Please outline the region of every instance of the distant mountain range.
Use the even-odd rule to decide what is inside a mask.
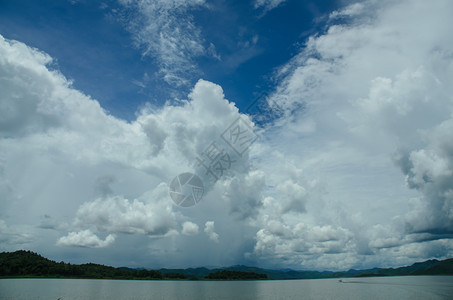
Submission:
[[[340,272],[322,271],[297,271],[289,269],[275,270],[244,266],[240,265],[223,268],[210,269],[206,268],[168,269],[150,270],[129,268],[125,267],[117,268],[92,263],[77,265],[61,262],[57,263],[31,251],[20,250],[15,252],[6,252],[0,253],[0,278],[17,277],[46,277],[69,278],[95,278],[160,280],[158,279],[177,280],[185,279],[192,280],[204,279],[209,280],[232,280],[269,279],[273,280],[296,279],[309,279],[355,277],[386,276],[427,275],[453,275],[453,258],[440,261],[434,259],[398,268],[376,268],[364,270],[351,270]]]
[[[251,272],[268,275],[266,276],[272,280],[297,279],[308,279],[331,278],[354,277],[389,276],[425,275],[453,275],[453,259],[449,259],[440,261],[434,259],[423,262],[414,263],[413,265],[396,268],[376,268],[364,270],[356,270],[352,269],[347,271],[338,272],[326,271],[297,271],[289,269],[280,270],[264,269],[255,267],[251,267],[239,265],[225,268],[212,269],[202,268],[174,269],[161,269],[159,270],[162,274],[175,272],[184,274],[188,277],[195,277],[202,278],[215,271],[225,270]]]

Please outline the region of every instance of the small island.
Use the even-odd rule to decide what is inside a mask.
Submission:
[[[267,275],[265,274],[261,274],[253,272],[238,271],[222,270],[212,273],[205,277],[205,279],[214,280],[264,280],[268,279]]]

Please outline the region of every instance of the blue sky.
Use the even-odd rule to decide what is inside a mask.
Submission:
[[[128,30],[128,15],[139,14],[130,10],[125,11],[123,6],[115,1],[22,1],[1,1],[1,20],[0,29],[5,38],[15,39],[49,53],[56,61],[54,66],[74,82],[74,86],[98,100],[111,114],[129,121],[135,119],[135,112],[147,102],[160,106],[168,100],[173,101],[175,95],[183,97],[200,77],[219,84],[223,87],[228,99],[234,100],[240,109],[244,109],[259,95],[272,89],[272,77],[276,68],[284,64],[302,45],[307,36],[323,26],[322,17],[340,5],[335,1],[320,1],[312,2],[290,1],[280,4],[279,8],[265,13],[263,9],[255,9],[251,1],[214,1],[205,6],[195,7],[186,12],[192,19],[196,28],[200,31],[200,44],[208,49],[211,42],[219,59],[207,53],[193,58],[194,71],[183,75],[188,84],[180,85],[166,82],[161,74],[157,74],[160,62],[156,56],[144,54],[146,46],[134,44],[134,33]],[[139,26],[146,26],[143,21]]]
[[[55,260],[76,263],[91,261],[108,265],[152,268],[245,265],[265,267],[322,270],[399,266],[423,260],[453,258],[453,86],[452,1],[446,0],[425,1],[421,0],[306,1],[286,0],[224,1],[209,0],[0,1],[0,252],[28,248]],[[176,204],[186,192],[200,190],[197,182],[203,182],[203,193],[197,204],[186,208]],[[178,178],[184,182],[184,172],[199,176],[179,191]],[[258,106],[248,107],[259,96]]]

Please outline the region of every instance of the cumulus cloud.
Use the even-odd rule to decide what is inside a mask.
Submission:
[[[86,202],[79,207],[76,214],[76,218],[74,222],[76,226],[94,226],[101,231],[121,233],[157,235],[164,235],[170,232],[176,225],[176,215],[172,210],[172,204],[167,199],[168,187],[164,184],[156,188],[154,193],[150,195],[148,199],[141,201],[137,199],[131,200],[118,196],[97,199],[91,202]]]
[[[44,66],[51,62],[51,58],[47,55],[35,49],[30,49],[22,43],[6,40],[0,35],[0,49],[2,56],[0,73],[3,79],[1,85],[2,92],[0,105],[0,134],[3,136],[14,136],[24,134],[31,131],[44,130],[58,124],[58,118],[47,111],[40,98],[41,94],[44,97],[51,97],[51,90],[46,89],[45,82],[49,80],[49,72]],[[23,86],[28,85],[27,76],[42,76],[41,82],[34,82],[32,89],[22,89]],[[9,74],[23,71],[22,76],[14,77],[8,77]],[[17,62],[18,58],[22,59],[17,65],[11,62]]]
[[[222,198],[229,204],[230,212],[231,214],[240,219],[246,219],[252,217],[256,217],[258,211],[262,204],[263,196],[263,191],[265,188],[265,174],[261,171],[252,171],[246,175],[238,174],[235,176],[224,181],[223,192]]]
[[[277,185],[276,190],[279,196],[279,212],[284,214],[290,211],[305,212],[305,203],[306,191],[304,187],[297,183],[288,180]]]
[[[214,221],[207,221],[205,224],[205,226],[204,231],[209,238],[210,239],[215,242],[218,243],[219,241],[219,233],[218,235],[215,231],[215,228]]]
[[[189,221],[187,221],[183,223],[183,225],[181,233],[185,235],[194,235],[198,234],[199,230],[199,226],[196,224]]]
[[[104,240],[101,239],[91,231],[89,229],[77,232],[71,232],[66,236],[62,237],[57,241],[57,245],[62,246],[80,247],[95,248],[101,248],[106,247],[110,245],[115,241],[115,237],[113,234],[109,234]]]
[[[9,114],[16,119],[1,127],[0,190],[2,197],[0,217],[6,219],[15,216],[15,223],[36,224],[43,230],[38,234],[55,243],[58,231],[72,232],[58,241],[59,245],[96,247],[107,245],[112,242],[112,238],[97,240],[96,236],[114,234],[119,241],[137,236],[134,245],[144,247],[152,236],[156,255],[164,255],[162,249],[169,249],[166,238],[175,239],[172,247],[181,247],[182,236],[176,234],[184,220],[193,218],[205,223],[208,215],[202,209],[216,211],[216,218],[223,218],[226,224],[230,214],[221,196],[233,177],[237,175],[251,179],[244,182],[244,186],[262,188],[260,176],[246,175],[251,171],[248,151],[238,154],[220,135],[240,117],[242,126],[254,127],[247,116],[240,114],[234,104],[226,99],[220,86],[204,80],[199,80],[188,96],[179,106],[165,105],[160,108],[145,107],[137,113],[137,119],[129,123],[111,116],[102,109],[97,101],[74,89],[69,81],[60,72],[50,70],[48,66],[53,60],[47,54],[18,42],[1,38],[0,43],[2,76],[0,82],[2,88],[1,103],[2,107],[12,107],[21,112]],[[175,176],[183,172],[195,172],[202,178],[205,185],[205,195],[197,210],[181,210],[171,201],[167,186]],[[230,155],[232,160],[228,170],[216,181],[198,158],[207,160],[206,151],[214,142],[225,155]],[[196,233],[195,227],[184,222],[183,235]],[[178,248],[174,248],[164,256],[172,255],[178,257]],[[246,240],[240,240],[232,251],[242,247]],[[199,251],[194,251],[201,264],[203,257]],[[235,188],[243,189],[240,182],[235,182]],[[56,122],[40,122],[48,117]],[[212,230],[211,238],[216,239],[216,233]],[[126,247],[124,243],[118,242],[119,247]],[[43,221],[42,216],[46,216],[50,216]],[[195,248],[185,245],[186,249]]]
[[[2,198],[0,215],[2,238],[14,243],[27,229],[19,228],[15,235],[4,234],[19,224],[40,224],[42,215],[52,215],[52,225],[37,233],[61,245],[105,248],[116,240],[118,246],[134,245],[143,256],[187,265],[188,260],[202,264],[207,250],[211,254],[209,264],[235,264],[242,260],[272,267],[342,269],[406,264],[418,260],[451,257],[452,207],[452,149],[453,41],[449,32],[451,1],[365,1],[332,14],[325,33],[310,37],[298,55],[281,68],[276,75],[279,84],[269,98],[269,106],[278,105],[285,117],[264,128],[262,137],[240,156],[222,137],[222,133],[239,118],[252,129],[253,123],[226,99],[221,86],[200,79],[179,106],[146,107],[137,113],[137,119],[128,123],[106,113],[97,101],[75,89],[63,75],[48,68],[53,58],[22,43],[0,38],[0,102],[2,117],[0,123],[0,191]],[[206,193],[197,207],[182,209],[173,204],[167,190],[169,181],[182,172],[192,172],[202,177]],[[205,4],[201,2],[155,2],[124,1],[124,5],[150,11],[149,18],[159,10],[168,11],[168,28],[178,33],[175,15]],[[216,180],[200,162],[213,143],[232,158],[230,168]],[[197,36],[193,35],[194,47],[175,45],[189,59],[198,53]],[[199,248],[206,236],[198,234],[198,225],[187,220],[204,225],[204,233],[214,242]],[[152,45],[149,51],[159,58],[159,49]],[[143,35],[161,30],[144,27]],[[167,21],[157,20],[155,26],[167,26]],[[24,241],[34,243],[29,234]]]
[[[453,145],[451,141],[453,140],[453,118],[444,121],[435,127],[427,130],[423,134],[427,140],[426,145],[421,149],[416,149],[402,153],[397,161],[406,176],[406,182],[409,187],[420,191],[424,196],[414,204],[413,211],[408,214],[406,220],[406,230],[410,233],[424,232],[434,234],[445,234],[450,236],[453,231]]]
[[[259,260],[270,260],[281,259],[290,260],[289,265],[299,264],[307,268],[316,266],[318,268],[342,269],[349,265],[354,256],[349,254],[349,259],[345,261],[333,263],[333,260],[340,255],[347,254],[353,251],[355,247],[352,232],[344,228],[339,227],[335,228],[329,225],[321,226],[301,223],[292,224],[286,220],[279,221],[272,220],[267,223],[265,228],[259,230],[256,235],[256,244],[254,250],[255,254],[259,254]],[[329,258],[326,263],[314,262],[320,258]]]
[[[286,156],[286,161],[296,165],[307,178],[296,181],[300,191],[299,210],[284,213],[285,197],[276,193],[266,195],[260,216],[261,220],[255,252],[268,249],[288,259],[294,246],[283,239],[295,232],[296,223],[291,223],[292,218],[303,219],[307,231],[330,226],[338,231],[341,253],[330,253],[333,248],[318,245],[312,250],[301,247],[299,260],[303,266],[312,265],[304,256],[313,258],[312,263],[327,266],[341,257],[345,265],[354,266],[360,256],[362,266],[376,263],[369,254],[375,254],[388,264],[406,263],[403,253],[412,251],[411,258],[448,257],[449,253],[444,246],[451,231],[451,144],[450,124],[452,116],[452,89],[449,83],[453,77],[451,52],[453,40],[447,36],[446,25],[450,23],[446,11],[452,9],[449,1],[435,1],[429,4],[421,1],[379,2],[364,1],[334,12],[329,16],[336,21],[329,24],[325,34],[310,37],[299,54],[279,70],[280,85],[269,98],[269,106],[277,105],[286,115],[275,123],[281,128],[269,128],[268,137],[276,145],[272,154],[267,154],[277,162],[280,155]],[[268,170],[265,182],[274,183],[280,193],[293,186],[294,181],[274,180]],[[415,20],[422,20],[427,25],[420,29]],[[272,214],[272,210],[279,211],[282,215]],[[423,252],[410,249],[429,249]],[[325,254],[314,254],[317,250]]]

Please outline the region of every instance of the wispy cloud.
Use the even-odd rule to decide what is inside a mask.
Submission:
[[[329,16],[330,19],[336,19],[340,18],[353,17],[359,15],[363,12],[365,7],[366,7],[364,3],[357,2],[337,11],[333,11]]]
[[[269,11],[277,7],[281,4],[287,0],[255,0],[254,4],[254,8],[257,9],[263,9],[265,13],[266,12]]]
[[[131,33],[135,43],[139,48],[143,50],[143,55],[152,57],[155,61],[164,80],[171,85],[182,86],[187,86],[191,78],[200,73],[194,59],[203,55],[216,55],[213,46],[205,47],[203,38],[199,27],[195,25],[191,11],[197,9],[201,9],[205,7],[205,0],[199,0],[182,1],[164,0],[150,1],[146,0],[119,0],[125,10],[122,15],[127,28]]]

